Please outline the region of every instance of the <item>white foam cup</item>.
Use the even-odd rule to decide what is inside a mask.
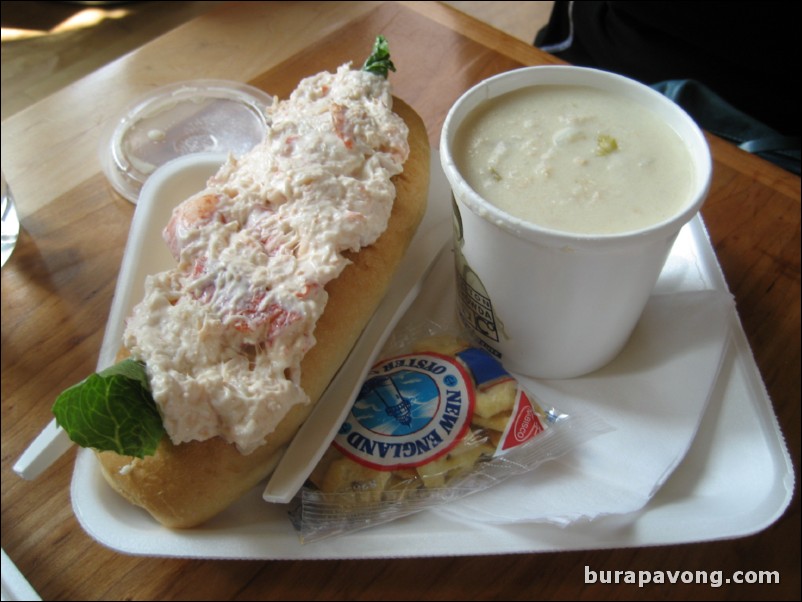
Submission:
[[[707,142],[696,124],[680,107],[652,89],[630,79],[600,70],[568,66],[542,66],[518,69],[489,78],[467,91],[450,109],[442,129],[440,151],[442,167],[453,191],[455,222],[455,245],[459,311],[463,324],[512,371],[538,378],[571,378],[591,372],[613,360],[627,342],[647,302],[679,230],[699,211],[707,194],[711,176],[711,159]],[[541,227],[507,214],[473,191],[455,164],[454,149],[457,130],[471,111],[487,100],[527,86],[554,85],[592,86],[632,99],[653,111],[677,132],[687,147],[693,168],[686,176],[691,180],[690,193],[683,207],[670,218],[643,229],[614,234],[574,234]]]

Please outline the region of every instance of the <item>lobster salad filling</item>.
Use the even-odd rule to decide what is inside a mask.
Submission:
[[[303,80],[287,100],[274,102],[268,110],[269,128],[263,141],[242,157],[230,157],[201,191],[178,206],[164,231],[164,239],[176,259],[177,267],[147,278],[145,296],[128,321],[124,341],[133,358],[145,364],[152,392],[168,435],[174,444],[220,436],[246,454],[260,446],[292,407],[309,401],[300,384],[302,358],[315,343],[313,331],[328,299],[324,286],[339,275],[349,262],[343,254],[372,244],[386,228],[396,193],[391,178],[400,172],[409,152],[406,123],[392,112],[392,97],[387,79],[345,64],[333,73],[324,72]]]

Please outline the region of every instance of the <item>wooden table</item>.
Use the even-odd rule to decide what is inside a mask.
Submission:
[[[50,418],[50,405],[60,391],[94,370],[134,207],[111,191],[97,161],[99,132],[134,96],[166,83],[193,78],[226,78],[246,82],[285,97],[301,77],[363,56],[377,32],[388,35],[399,72],[392,75],[395,92],[422,113],[435,149],[447,109],[466,88],[488,76],[514,67],[558,62],[552,57],[434,2],[306,2],[302,3],[228,3],[125,56],[2,123],[2,165],[17,198],[23,231],[15,253],[2,271],[2,545],[44,599],[531,599],[535,598],[800,599],[800,509],[798,484],[791,506],[775,524],[755,535],[734,540],[634,549],[395,560],[233,561],[166,559],[126,556],[101,546],[81,529],[71,509],[69,487],[75,452],[68,453],[35,482],[25,482],[12,473],[12,464]],[[800,179],[711,137],[716,173],[703,216],[794,461],[798,483],[800,450]],[[772,585],[672,585],[639,589],[636,585],[584,585],[585,566],[595,570],[710,571],[777,570],[782,582]]]

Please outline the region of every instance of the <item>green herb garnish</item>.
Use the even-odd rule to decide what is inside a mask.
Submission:
[[[133,456],[141,458],[154,453],[158,444],[165,432],[161,417],[152,396],[144,366],[132,359],[126,359],[98,373],[92,375],[61,393],[54,404],[52,410],[58,423],[76,444],[101,451],[113,451],[121,455]]]
[[[387,78],[389,70],[396,71],[396,69],[390,58],[389,47],[387,41],[384,36],[380,35],[376,38],[372,52],[363,65],[362,70]]]
[[[617,140],[612,136],[604,134],[600,134],[597,138],[597,146],[595,152],[596,156],[605,156],[619,149],[618,148]]]

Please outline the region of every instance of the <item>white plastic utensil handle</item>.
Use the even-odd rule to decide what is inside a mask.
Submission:
[[[390,334],[419,294],[426,275],[442,252],[450,246],[450,240],[443,244],[444,227],[440,224],[430,228],[421,237],[414,240],[381,304],[363,331],[348,357],[285,452],[267,484],[262,497],[268,502],[289,503],[300,489],[329,445],[351,407],[362,385],[364,379]]]
[[[40,601],[41,598],[9,557],[6,552],[2,549],[2,602],[19,600],[34,601]]]
[[[68,450],[73,444],[64,430],[58,426],[54,418],[28,447],[18,460],[13,467],[14,472],[26,480],[34,480]]]

